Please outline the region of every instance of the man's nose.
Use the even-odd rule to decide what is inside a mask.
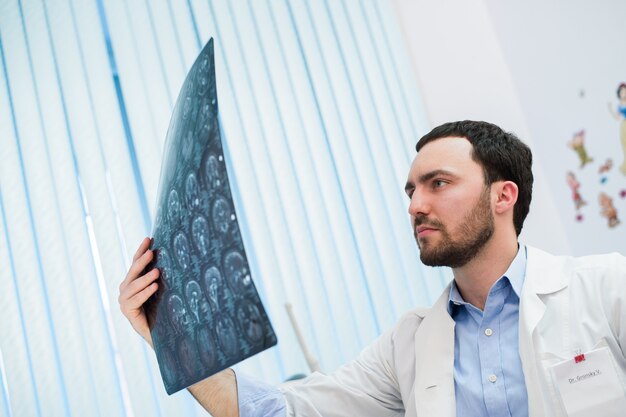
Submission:
[[[424,195],[416,190],[415,190],[411,196],[411,200],[408,209],[409,214],[414,217],[418,215],[425,215],[429,214],[430,210],[430,205]]]

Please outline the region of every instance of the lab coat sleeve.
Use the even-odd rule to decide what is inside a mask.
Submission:
[[[373,343],[363,350],[356,359],[344,365],[331,374],[325,375],[317,372],[303,380],[284,384],[280,388],[285,397],[288,416],[309,417],[337,417],[342,416],[379,417],[404,416],[404,408],[400,395],[395,369],[393,354],[393,329],[382,335]]]

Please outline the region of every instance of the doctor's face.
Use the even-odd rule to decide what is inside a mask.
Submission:
[[[493,235],[494,229],[494,221],[491,204],[490,187],[485,186],[483,168],[471,158],[472,145],[466,138],[451,137],[437,139],[425,145],[415,157],[409,173],[405,190],[410,199],[409,210],[414,233],[420,252],[421,261],[428,266],[439,266],[460,267],[466,264],[476,256]]]

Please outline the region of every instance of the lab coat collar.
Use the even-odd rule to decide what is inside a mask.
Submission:
[[[568,284],[568,275],[564,269],[564,258],[551,255],[539,249],[527,245],[527,264],[526,279],[522,292],[531,292],[540,295],[550,294],[564,289]]]
[[[568,283],[568,277],[564,270],[562,257],[556,257],[538,249],[531,247],[527,247],[527,256],[526,277],[524,283],[520,305],[520,335],[523,333],[531,337],[537,325],[545,313],[545,304],[541,297],[550,294],[560,291],[567,287]],[[520,348],[522,342],[520,337]]]

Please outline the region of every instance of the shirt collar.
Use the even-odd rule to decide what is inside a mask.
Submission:
[[[502,278],[506,277],[517,296],[520,297],[524,280],[526,268],[526,245],[519,245],[518,251],[514,259],[507,270],[494,285],[504,285]],[[454,280],[453,279],[451,286],[448,303],[448,313],[452,316],[455,307],[461,305],[467,304],[461,295]]]

